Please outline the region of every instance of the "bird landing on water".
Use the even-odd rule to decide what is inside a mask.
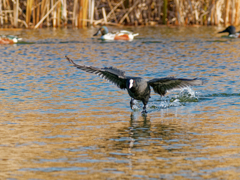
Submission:
[[[131,109],[133,109],[134,102],[134,99],[142,101],[143,105],[143,113],[147,113],[146,108],[146,106],[149,100],[151,92],[151,88],[153,89],[155,93],[160,94],[158,95],[163,96],[167,93],[166,92],[170,90],[182,88],[190,86],[202,85],[204,83],[202,79],[197,78],[191,79],[179,78],[171,77],[159,78],[155,78],[151,80],[147,80],[143,78],[140,77],[126,76],[124,71],[111,67],[98,68],[96,67],[77,64],[72,60],[66,56],[67,60],[71,63],[77,68],[87,72],[96,74],[101,77],[111,82],[117,86],[121,89],[125,89],[127,90],[130,97],[131,97],[130,104]]]

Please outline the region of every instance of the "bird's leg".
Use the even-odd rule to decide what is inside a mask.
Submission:
[[[144,104],[142,113],[145,114],[147,113],[146,108],[146,104]]]
[[[133,103],[134,99],[132,98],[131,97],[130,104],[131,109],[133,109],[134,101]]]

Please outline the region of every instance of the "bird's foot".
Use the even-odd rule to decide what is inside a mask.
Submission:
[[[141,113],[143,114],[147,114],[147,112],[145,108]]]

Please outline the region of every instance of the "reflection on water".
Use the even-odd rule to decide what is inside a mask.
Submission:
[[[240,63],[239,39],[229,39],[218,36],[219,29],[212,27],[203,27],[199,28],[189,27],[167,28],[145,27],[141,28],[127,28],[140,34],[133,42],[103,42],[91,37],[97,29],[50,29],[28,30],[9,32],[0,32],[4,34],[9,33],[23,37],[24,41],[35,43],[0,46],[1,55],[0,101],[0,128],[1,136],[0,151],[1,167],[0,176],[4,179],[115,179],[186,179],[190,178],[207,179],[238,179],[240,175],[239,160],[239,134],[240,125],[239,121]],[[140,76],[151,79],[157,77],[173,76],[187,78],[199,77],[209,80],[205,85],[182,91],[175,91],[168,93],[166,97],[161,99],[157,94],[152,93],[147,116],[141,114],[141,107],[132,112],[129,106],[130,99],[127,93],[93,74],[86,73],[72,67],[65,59],[66,54],[77,62],[98,67],[113,66],[126,71],[126,75]]]

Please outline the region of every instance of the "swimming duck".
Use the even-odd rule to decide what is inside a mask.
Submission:
[[[17,36],[10,35],[4,36],[6,35],[2,35],[1,37],[0,35],[0,44],[14,44],[18,42],[20,40],[22,40],[22,38],[18,38]]]
[[[118,32],[113,32],[109,33],[107,28],[106,26],[102,26],[102,27],[98,29],[98,31],[92,36],[96,36],[100,34],[102,35],[101,38],[103,40],[124,40],[131,41],[135,38],[134,37],[139,35],[138,33],[132,34],[134,33],[126,30],[122,30]]]
[[[230,34],[227,36],[235,38],[240,38],[240,32],[236,32],[236,28],[235,27],[231,25],[232,26],[229,26],[224,30],[217,33],[222,33],[227,32]]]
[[[125,76],[125,72],[116,68],[110,67],[98,68],[96,67],[77,64],[72,60],[66,56],[65,56],[68,61],[73,64],[77,68],[87,72],[96,74],[101,77],[108,80],[109,81],[116,85],[121,89],[125,89],[127,90],[130,97],[131,97],[130,104],[131,109],[132,109],[134,104],[133,101],[134,99],[142,101],[143,105],[143,109],[142,113],[147,113],[146,108],[146,106],[148,102],[150,97],[151,89],[150,87],[152,87],[155,93],[160,94],[158,95],[163,96],[166,94],[167,90],[170,90],[177,89],[189,86],[201,85],[203,84],[203,80],[197,78],[191,79],[176,78],[172,77],[159,78],[155,78],[151,80],[146,80],[140,77]]]

